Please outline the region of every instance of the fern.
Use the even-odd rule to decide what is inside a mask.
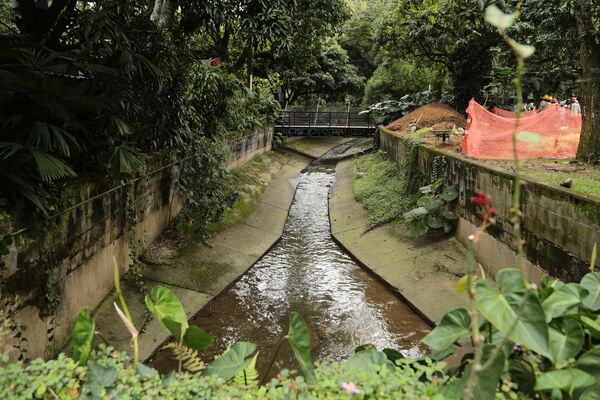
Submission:
[[[237,386],[251,386],[258,385],[259,381],[259,373],[256,368],[256,363],[259,352],[257,352],[248,365],[248,367],[241,371],[232,378],[232,382]],[[215,356],[215,360],[227,354],[231,349],[231,344],[228,344],[227,348],[222,354]]]
[[[163,347],[163,349],[170,349],[172,352],[176,360],[181,360],[183,368],[191,372],[196,373],[206,368],[205,363],[201,360],[196,351],[182,344],[175,342],[171,342]]]

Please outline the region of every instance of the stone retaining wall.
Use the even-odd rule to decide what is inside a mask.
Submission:
[[[525,177],[522,191],[520,207],[524,215],[521,231],[524,240],[528,269],[532,279],[537,280],[546,273],[567,281],[578,281],[589,269],[589,261],[594,243],[600,240],[600,199],[541,183]],[[498,212],[497,224],[489,228],[475,248],[477,260],[493,272],[508,267],[516,267],[516,255],[512,239],[512,225],[509,220],[509,212],[512,202],[512,191],[513,175],[481,164],[474,160],[455,154],[449,154],[422,144],[417,146],[416,167],[423,177],[423,185],[443,176],[446,185],[457,186],[460,195],[453,208],[461,216],[456,236],[465,243],[481,222],[482,216],[481,208],[469,200],[477,188],[493,197],[493,206]],[[416,143],[384,129],[380,129],[380,148],[402,166],[413,151]]]
[[[44,225],[35,225],[14,236],[14,242],[10,247],[10,253],[2,258],[7,266],[0,270],[0,300],[11,302],[9,310],[17,326],[25,326],[23,348],[27,349],[25,356],[29,358],[53,356],[69,339],[74,322],[82,308],[94,309],[113,288],[113,256],[124,273],[129,265],[131,249],[129,243],[134,243],[137,250],[152,242],[165,228],[182,207],[182,201],[176,195],[176,185],[180,171],[179,165],[155,155],[148,158],[148,170],[154,172],[130,185],[115,187],[115,182],[102,182],[92,177],[83,177],[64,188],[74,206],[52,219],[51,227]],[[271,150],[272,128],[265,128],[225,144],[231,153],[229,167],[234,168],[242,164],[254,155]],[[26,218],[0,219],[0,237],[9,232],[13,233],[21,229]],[[136,226],[130,228],[130,221],[138,220]]]

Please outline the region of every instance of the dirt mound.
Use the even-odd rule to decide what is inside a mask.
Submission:
[[[431,103],[418,108],[410,113],[386,126],[387,129],[398,132],[410,132],[410,124],[418,121],[417,125],[417,129],[435,126],[448,126],[450,130],[454,125],[457,128],[466,128],[466,119],[460,114],[447,105],[440,103]]]

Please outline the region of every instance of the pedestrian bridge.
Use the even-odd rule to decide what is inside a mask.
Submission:
[[[349,112],[328,112],[306,111],[282,111],[278,115],[275,125],[275,132],[278,132],[285,136],[296,137],[371,137],[375,136],[376,130],[376,126],[369,120],[368,116]]]

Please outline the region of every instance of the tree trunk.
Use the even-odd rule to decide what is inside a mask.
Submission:
[[[164,29],[168,29],[172,27],[173,24],[175,11],[177,10],[177,4],[176,0],[163,0],[163,2],[159,22],[159,26]]]
[[[158,22],[163,4],[163,0],[155,0],[154,2],[154,6],[150,19],[152,21],[158,23]]]
[[[582,125],[581,136],[577,154],[577,159],[590,163],[600,163],[600,157],[600,46],[595,37],[595,32],[591,16],[592,14],[591,3],[583,2],[579,2],[577,13],[577,27],[580,40],[580,55],[582,70],[582,77],[581,96],[580,101],[582,112]]]

